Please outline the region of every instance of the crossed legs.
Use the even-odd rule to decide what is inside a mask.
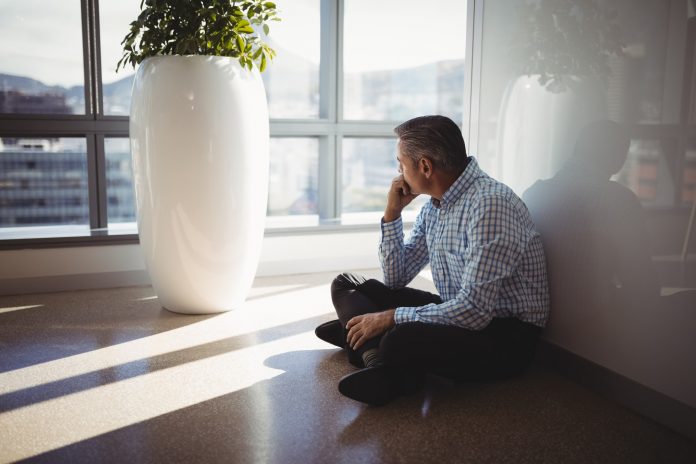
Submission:
[[[541,328],[514,318],[494,318],[485,329],[477,331],[454,326],[429,324],[417,322],[399,324],[384,334],[368,341],[354,353],[345,343],[346,324],[352,317],[402,306],[420,306],[431,303],[442,303],[440,297],[431,293],[411,288],[391,290],[381,282],[352,274],[344,273],[335,278],[331,287],[332,300],[337,313],[341,332],[334,343],[347,349],[354,364],[358,364],[363,352],[377,348],[383,367],[362,370],[345,377],[338,386],[341,392],[352,398],[372,404],[384,404],[398,394],[408,392],[421,383],[425,374],[429,372],[459,381],[496,380],[516,375],[525,370],[532,360]]]

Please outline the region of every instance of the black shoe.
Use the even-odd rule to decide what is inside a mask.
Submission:
[[[315,335],[320,339],[340,348],[344,348],[346,343],[345,344],[344,330],[339,320],[333,320],[320,325],[315,328]]]
[[[380,406],[386,404],[398,396],[399,392],[386,367],[381,366],[366,368],[343,377],[339,382],[338,387],[340,393],[352,399],[375,406]]]
[[[320,339],[340,348],[348,349],[348,359],[351,364],[356,367],[361,368],[365,367],[362,359],[360,355],[346,346],[344,330],[339,320],[333,320],[319,325],[315,330],[315,335]]]

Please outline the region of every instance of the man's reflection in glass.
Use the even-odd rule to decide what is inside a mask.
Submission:
[[[661,287],[651,258],[651,245],[645,222],[645,216],[639,200],[629,188],[611,180],[612,175],[618,173],[626,160],[631,139],[624,126],[613,121],[601,120],[591,123],[582,129],[570,158],[553,178],[539,181],[527,190],[523,197],[541,234],[547,256],[551,291],[551,302],[553,308],[577,308],[583,311],[570,313],[588,315],[603,310],[653,308],[666,306],[685,308],[689,305],[696,309],[696,292],[681,292],[668,297],[660,297]]]

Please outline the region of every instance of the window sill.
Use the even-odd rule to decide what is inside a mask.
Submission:
[[[0,250],[10,250],[94,246],[139,244],[139,239],[135,223],[117,225],[106,229],[90,229],[86,226],[50,226],[0,229]],[[264,233],[264,237],[296,236],[326,234],[358,233],[365,232],[380,232],[380,225],[381,213],[360,213],[353,215],[348,215],[341,219],[329,220],[320,222],[316,217],[310,220],[271,218],[267,221]],[[410,228],[416,216],[405,213],[403,218],[405,228]]]

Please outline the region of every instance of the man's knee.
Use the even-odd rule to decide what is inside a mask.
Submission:
[[[359,285],[365,282],[367,280],[362,276],[351,273],[341,273],[334,279],[331,285],[331,293],[333,294],[338,291],[341,291],[355,289]]]

